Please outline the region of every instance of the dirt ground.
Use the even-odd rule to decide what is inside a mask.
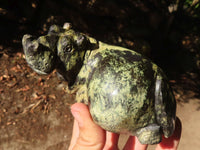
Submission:
[[[73,120],[70,111],[70,106],[73,102],[73,96],[66,93],[64,89],[65,83],[58,80],[55,72],[48,76],[42,76],[38,75],[31,70],[27,65],[25,61],[22,53],[18,53],[13,56],[9,56],[5,54],[2,55],[0,61],[0,122],[0,150],[32,150],[30,149],[39,150],[58,150],[66,148],[68,146],[71,135],[72,124]]]
[[[75,102],[73,99],[74,95],[69,95],[65,90],[66,83],[58,79],[55,71],[49,75],[45,76],[38,75],[30,69],[25,61],[23,53],[19,52],[12,54],[8,54],[2,51],[0,58],[0,150],[62,150],[67,149],[71,136],[71,134],[73,119],[70,112],[70,105]],[[199,94],[192,91],[185,91],[177,86],[175,86],[176,81],[172,80],[171,81],[178,104],[177,115],[182,120],[183,126],[183,132],[179,150],[186,150],[190,149],[195,150],[199,149],[200,145],[199,141],[200,137],[199,126],[200,128],[200,118],[199,120],[200,112],[200,99],[194,97]],[[182,80],[189,82],[181,86],[192,86],[188,78],[183,75]],[[126,138],[126,137],[122,136],[120,140],[120,146],[121,148]],[[154,146],[150,146],[150,150],[154,148]]]

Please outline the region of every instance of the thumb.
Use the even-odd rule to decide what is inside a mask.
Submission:
[[[75,104],[71,106],[71,111],[75,119],[78,123],[79,129],[79,136],[73,149],[74,150],[102,150],[105,144],[106,136],[106,134],[104,130],[93,122],[92,118],[89,112],[88,108],[85,104],[79,103],[75,103]]]

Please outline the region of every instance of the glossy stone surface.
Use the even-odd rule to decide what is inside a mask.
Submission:
[[[76,92],[76,100],[89,105],[91,114],[95,122],[108,131],[118,133],[128,133],[131,135],[136,135],[142,144],[153,144],[161,142],[162,133],[166,137],[168,137],[173,133],[175,124],[176,102],[166,77],[161,69],[147,58],[136,52],[122,47],[105,44],[81,33],[76,32],[68,27],[66,29],[53,25],[46,36],[41,36],[37,39],[33,39],[31,35],[24,35],[22,42],[27,62],[35,71],[41,74],[49,73],[54,69],[56,69],[64,79],[68,81],[69,89]]]

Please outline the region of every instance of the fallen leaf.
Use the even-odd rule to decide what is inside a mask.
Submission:
[[[11,82],[10,82],[6,84],[9,88],[11,88],[15,86],[16,84],[17,86],[17,82],[15,81]]]
[[[19,65],[17,65],[13,67],[12,66],[11,71],[18,72],[22,72],[22,67]]]
[[[30,88],[27,84],[24,88],[17,89],[16,92],[24,92],[30,90]]]
[[[56,95],[52,94],[48,95],[49,98],[56,99]]]
[[[7,122],[6,125],[11,125],[13,123],[11,122]]]

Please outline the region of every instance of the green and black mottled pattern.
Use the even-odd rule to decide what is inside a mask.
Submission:
[[[102,53],[96,68],[91,73],[88,84],[88,94],[90,102],[90,108],[91,113],[96,120],[96,122],[104,126],[107,130],[112,130],[116,132],[120,132],[120,130],[128,130],[135,133],[135,129],[146,126],[150,123],[154,123],[156,118],[155,119],[154,106],[154,90],[151,90],[154,88],[154,84],[151,79],[154,79],[154,73],[150,64],[147,60],[143,60],[140,55],[133,55],[128,51],[107,50]],[[109,120],[114,120],[111,118],[115,118],[115,125],[110,129]],[[102,122],[103,118],[105,121]],[[120,121],[123,120],[123,122]]]
[[[24,35],[22,42],[25,55],[27,61],[30,67],[37,72],[41,74],[44,74],[49,73],[55,68],[56,56],[56,45],[57,37],[53,36],[42,36],[36,40],[30,35]]]
[[[90,111],[95,122],[108,131],[119,133],[123,132],[135,135],[143,128],[151,126],[154,130],[158,125],[160,128],[153,132],[149,131],[151,128],[146,131],[141,131],[145,133],[149,132],[154,135],[154,137],[140,137],[139,139],[141,143],[146,143],[151,144],[160,142],[161,138],[161,128],[165,129],[163,132],[167,137],[172,134],[174,127],[174,122],[176,106],[174,98],[171,89],[170,89],[166,78],[161,69],[150,61],[139,54],[125,49],[100,49],[102,50],[90,56],[80,73],[83,79],[87,79],[88,80],[81,84],[86,84],[87,94],[88,99],[89,97]],[[155,101],[156,80],[160,80],[163,85],[161,93],[165,94],[161,98]],[[79,75],[79,80],[82,80]],[[86,92],[81,92],[85,94]]]
[[[68,82],[69,88],[76,92],[76,98],[77,102],[82,102],[89,105],[90,111],[94,121],[103,128],[111,132],[120,133],[128,133],[132,135],[136,135],[142,144],[153,144],[161,142],[162,134],[166,137],[169,137],[174,131],[176,107],[176,102],[166,77],[162,70],[148,59],[136,52],[122,47],[109,45],[77,32],[71,29],[64,29],[54,25],[50,29],[47,35],[39,37],[37,40],[32,40],[29,35],[25,35],[23,39],[23,45],[26,58],[27,61],[32,68],[39,73],[48,73],[54,69],[57,69],[58,71]]]

